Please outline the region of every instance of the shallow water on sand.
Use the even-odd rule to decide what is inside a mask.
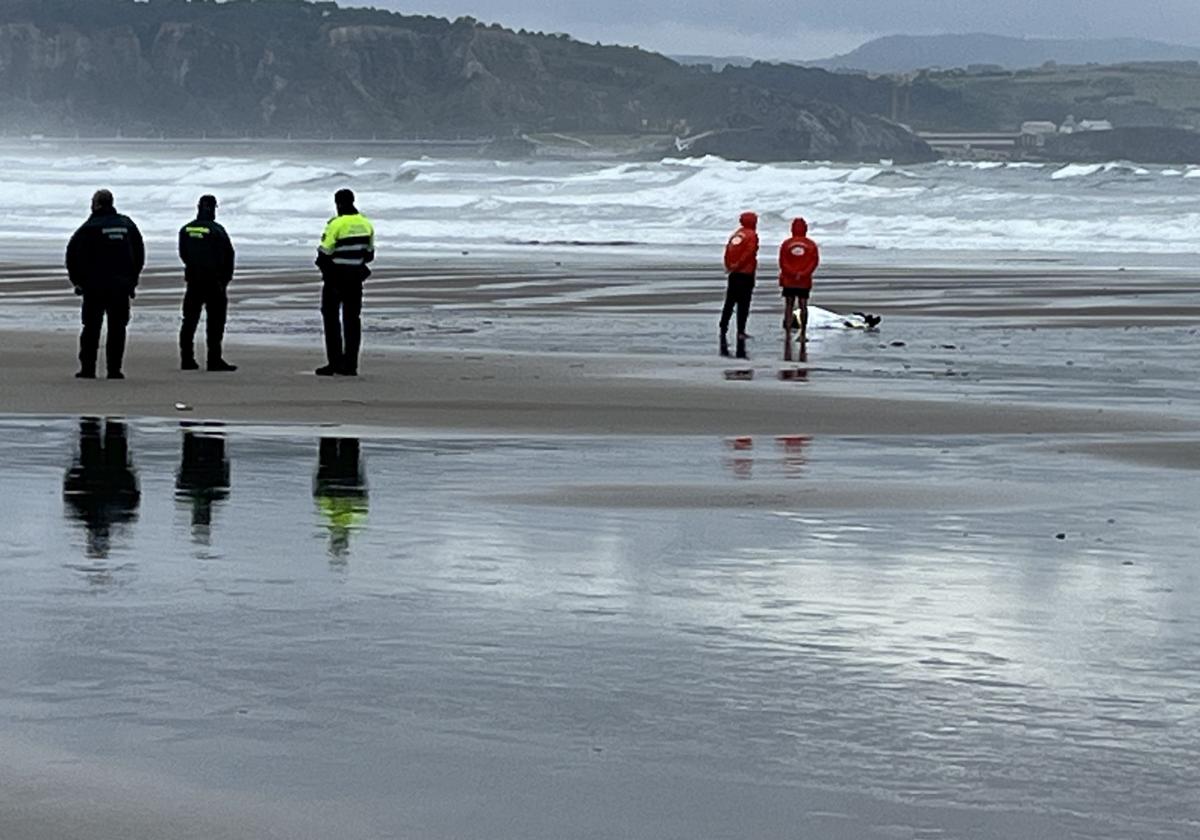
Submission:
[[[0,780],[96,762],[127,804],[145,778],[167,789],[181,812],[201,812],[207,796],[253,791],[260,805],[319,804],[347,837],[1194,837],[1200,825],[1200,598],[1192,472],[1143,468],[1068,451],[1083,440],[971,439],[790,439],[369,437],[343,428],[183,427],[161,422],[45,419],[0,424],[0,674],[3,738],[62,757],[31,770],[19,750],[0,751]],[[0,829],[16,810],[12,786],[0,784]],[[24,815],[51,814],[53,803],[23,803]]]

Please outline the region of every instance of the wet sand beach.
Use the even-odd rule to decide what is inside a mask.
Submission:
[[[1195,454],[1200,434],[1200,364],[1189,349],[1200,324],[1187,271],[1166,264],[1123,273],[1084,265],[1001,265],[989,270],[832,265],[819,305],[884,313],[880,332],[816,329],[804,362],[778,361],[775,289],[760,283],[750,361],[716,358],[714,320],[721,284],[699,267],[568,255],[521,262],[465,257],[394,266],[369,283],[363,377],[325,380],[310,373],[322,361],[312,276],[263,260],[237,279],[227,356],[242,367],[231,375],[176,370],[177,275],[155,268],[136,301],[125,382],[73,380],[76,305],[50,264],[0,268],[0,576],[0,717],[0,838],[135,839],[163,837],[681,838],[1189,838],[1199,824],[1200,584],[1194,569]]]

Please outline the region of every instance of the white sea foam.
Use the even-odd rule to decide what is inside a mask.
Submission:
[[[345,185],[355,189],[362,209],[376,220],[382,248],[461,249],[549,243],[633,243],[677,255],[704,258],[719,250],[742,209],[759,211],[764,244],[786,236],[791,217],[806,216],[829,254],[852,249],[986,250],[1064,252],[1190,252],[1196,249],[1200,168],[1152,170],[1123,162],[1059,165],[949,162],[909,167],[825,163],[755,164],[708,157],[620,163],[454,160],[346,153],[273,147],[256,156],[189,156],[172,147],[110,147],[91,155],[76,147],[0,147],[0,225],[15,240],[62,240],[82,220],[91,191],[103,185],[116,191],[119,207],[139,220],[155,252],[170,248],[179,225],[189,219],[201,192],[218,193],[222,216],[242,249],[309,246],[332,211],[332,192]]]
[[[1068,164],[1052,174],[1052,179],[1057,180],[1090,176],[1095,174],[1103,170],[1103,164]]]

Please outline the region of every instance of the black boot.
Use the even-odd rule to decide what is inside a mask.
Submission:
[[[236,365],[231,364],[222,359],[218,359],[214,360],[210,360],[207,364],[207,370],[210,372],[234,372],[238,369]]]
[[[746,335],[738,335],[736,347],[736,358],[741,359],[748,359],[746,347]]]
[[[194,371],[199,370],[199,365],[194,357],[183,356],[181,360],[181,370],[186,371]]]
[[[720,335],[719,344],[719,354],[723,357],[730,357],[730,351],[726,333],[722,332]]]

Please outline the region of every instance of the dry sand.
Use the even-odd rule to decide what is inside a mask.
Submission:
[[[482,432],[682,435],[693,434],[949,435],[1167,432],[1195,430],[1194,424],[1170,416],[1101,410],[1019,406],[967,400],[948,401],[847,396],[811,387],[800,389],[775,382],[729,382],[714,359],[689,362],[648,358],[464,352],[371,351],[364,356],[362,377],[323,379],[311,373],[323,360],[320,349],[229,345],[226,355],[242,367],[233,375],[178,371],[176,350],[169,338],[132,336],[124,382],[74,380],[76,340],[70,333],[0,332],[0,414],[89,414],[179,418],[176,403],[188,404],[187,418],[234,421],[344,424]],[[680,379],[679,364],[695,369],[699,375]]]

